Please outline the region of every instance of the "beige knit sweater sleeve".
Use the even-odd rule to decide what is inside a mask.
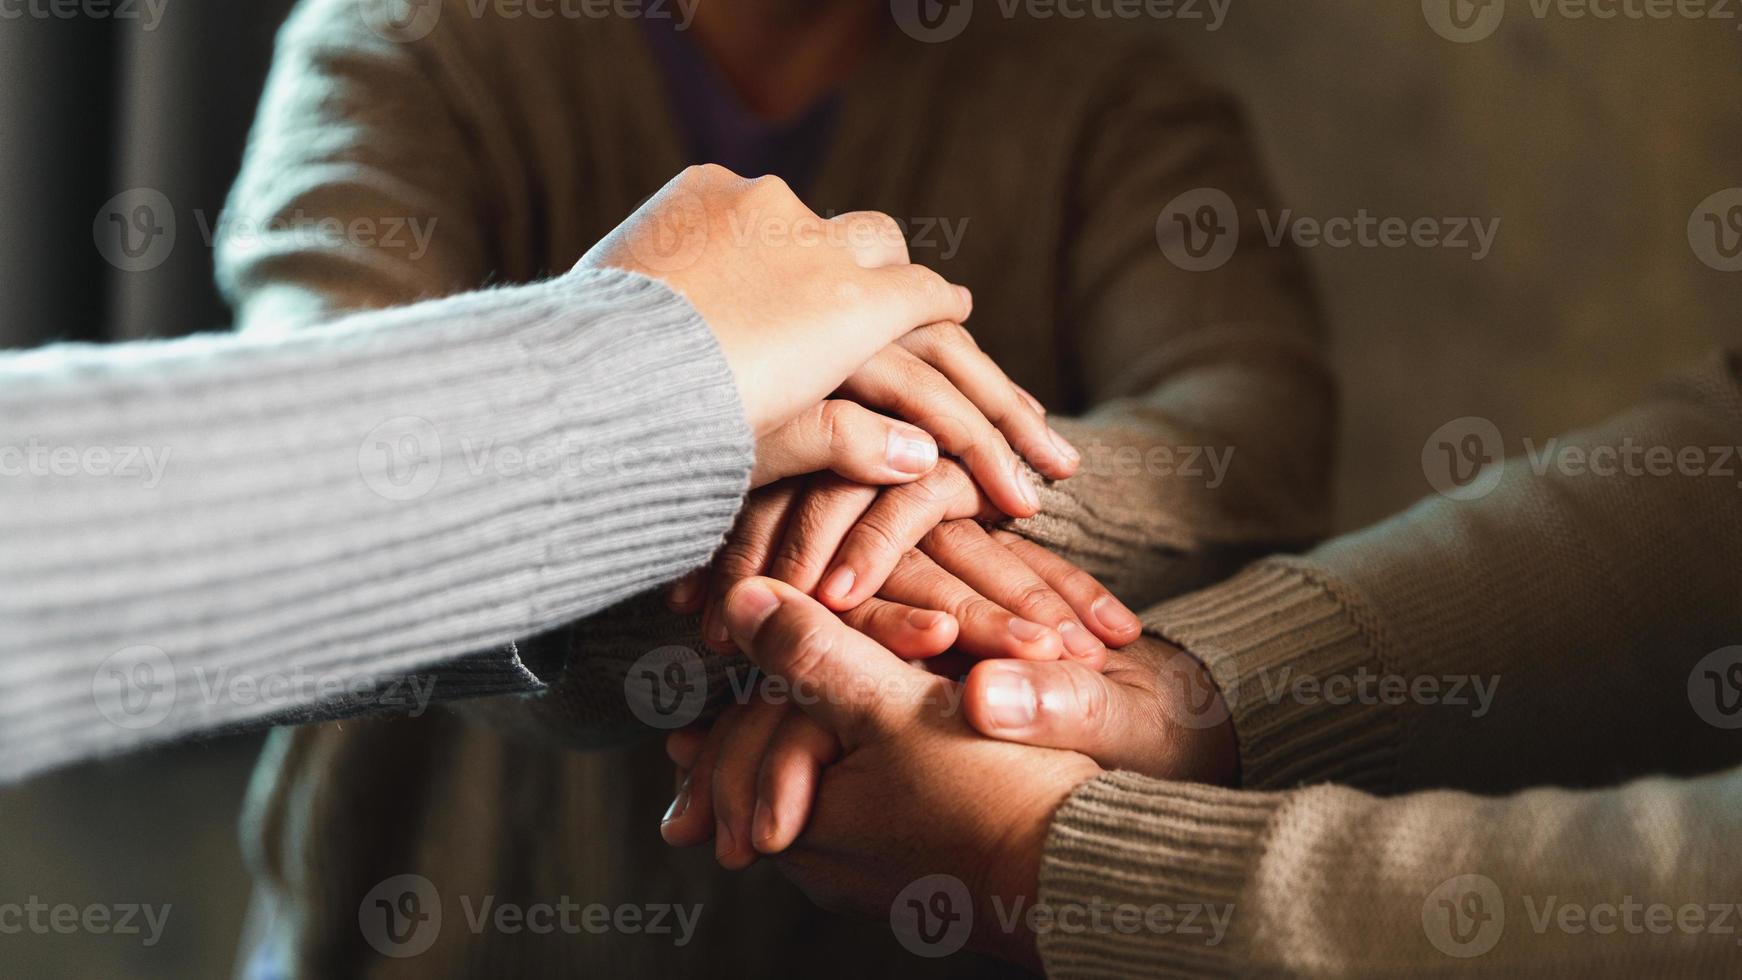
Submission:
[[[1225,696],[1240,745],[1245,791],[1186,786],[1115,772],[1079,787],[1055,816],[1042,866],[1042,899],[1055,905],[1110,903],[1220,911],[1227,930],[1043,933],[1039,942],[1049,974],[1074,975],[1573,973],[1733,975],[1742,960],[1742,875],[1731,858],[1742,820],[1742,723],[1742,467],[1742,358],[1719,359],[1636,410],[1586,433],[1525,445],[1485,496],[1429,500],[1393,520],[1329,544],[1304,559],[1267,559],[1226,583],[1149,611],[1150,629],[1204,659]]]
[[[1082,120],[1065,230],[1062,365],[1071,401],[1087,408],[1079,417],[1052,420],[1085,454],[1079,474],[1044,490],[1041,516],[1011,523],[1012,528],[1075,561],[1137,607],[1220,579],[1258,555],[1310,546],[1329,533],[1335,394],[1315,298],[1298,251],[1266,241],[1261,215],[1274,208],[1270,188],[1235,103],[1169,58],[1147,45],[1126,55],[1130,63],[1108,72]]]

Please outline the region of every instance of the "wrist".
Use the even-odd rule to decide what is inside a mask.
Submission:
[[[1037,973],[1043,972],[1031,910],[1040,902],[1039,876],[1046,842],[1055,814],[1077,788],[1103,774],[1104,770],[1087,757],[1070,753],[1066,764],[1047,782],[1049,788],[1021,806],[1002,812],[1010,817],[1001,843],[989,851],[990,861],[975,895],[975,945],[995,956]]]

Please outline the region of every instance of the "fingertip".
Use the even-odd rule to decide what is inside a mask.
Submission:
[[[959,631],[959,625],[953,616],[939,611],[924,609],[914,609],[908,613],[903,622],[903,635],[899,643],[891,646],[892,651],[905,659],[922,659],[936,656],[952,648]]]
[[[931,435],[923,430],[912,426],[891,426],[887,437],[885,461],[899,482],[910,481],[925,475],[935,468],[940,458],[938,445]]]
[[[953,645],[959,633],[960,625],[955,617],[947,613],[931,610],[916,610],[910,617],[910,621],[919,632],[929,640],[928,646],[936,653],[942,653]]]
[[[1010,490],[1011,504],[1015,505],[1014,509],[1008,505],[1003,505],[1006,512],[1017,518],[1029,517],[1039,513],[1041,506],[1038,491],[1028,474],[1028,468],[1023,461],[1012,455],[1005,461],[1003,475],[1006,479]]]
[[[701,627],[703,644],[711,651],[723,655],[729,655],[736,652],[736,647],[730,636],[721,598],[708,605],[702,615]]]
[[[1108,593],[1095,600],[1090,607],[1091,616],[1099,627],[1104,641],[1122,646],[1135,640],[1142,632],[1141,622],[1135,614],[1112,594]]]
[[[986,661],[974,666],[968,675],[963,692],[963,710],[971,726],[983,734],[997,738],[1009,738],[1029,732],[1038,718],[1040,702],[1038,693],[1025,665],[1006,661]]]
[[[1010,614],[1006,624],[1011,642],[1009,648],[1011,658],[1030,661],[1054,661],[1062,658],[1065,652],[1065,643],[1057,632],[1042,625]]]
[[[757,853],[752,849],[743,845],[737,838],[732,829],[724,820],[717,820],[715,827],[715,854],[717,862],[727,870],[737,871],[748,867],[758,859]]]
[[[668,735],[665,744],[666,754],[676,767],[685,770],[693,769],[707,738],[701,730],[686,728],[674,731]]]
[[[666,604],[669,611],[679,615],[690,615],[702,609],[703,594],[701,572],[692,572],[679,579],[670,586],[666,593]]]
[[[735,585],[725,596],[723,621],[730,634],[740,642],[747,643],[755,638],[762,626],[779,608],[783,600],[772,581],[758,577],[746,578]]]
[[[858,573],[852,566],[843,564],[836,567],[825,575],[817,591],[817,598],[832,610],[839,612],[851,609],[858,603],[853,599],[859,579]]]
[[[684,847],[693,846],[706,838],[695,833],[693,816],[695,812],[694,803],[695,798],[692,788],[693,777],[685,779],[661,819],[660,835],[671,846]]]

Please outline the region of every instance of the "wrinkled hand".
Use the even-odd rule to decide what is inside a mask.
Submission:
[[[1208,673],[1196,659],[1159,640],[1145,637],[1107,654],[1104,673],[1071,661],[1039,662],[992,660],[976,664],[959,692],[963,715],[975,730],[1003,740],[1082,752],[1107,769],[1123,769],[1172,780],[1234,786],[1238,777],[1238,754],[1228,710]],[[682,846],[715,838],[717,859],[731,870],[747,866],[760,854],[776,854],[789,847],[805,827],[822,770],[840,757],[841,746],[832,733],[784,692],[761,692],[745,704],[731,706],[709,729],[680,731],[668,737],[668,753],[680,769],[680,792],[661,829],[669,843]]]
[[[840,615],[844,622],[906,660],[933,657],[953,646],[967,658],[1010,658],[1045,664],[1066,655],[1091,674],[1109,660],[1108,647],[1121,647],[1140,637],[1140,621],[1094,578],[1040,546],[1009,532],[988,532],[973,521],[959,520],[941,524],[901,560],[881,594]],[[760,854],[783,850],[805,825],[819,771],[839,756],[839,743],[786,697],[759,690],[749,702],[727,708],[708,729],[673,733],[668,748],[693,774],[682,784],[661,828],[668,843],[686,847],[714,839],[718,858],[729,868],[745,867]],[[712,606],[705,616],[715,649],[732,649],[722,606]],[[960,676],[962,657],[941,657],[926,662],[934,671]],[[775,560],[776,577],[803,587],[785,576],[789,570]]]
[[[1006,660],[977,664],[966,679],[963,710],[972,727],[997,739],[1082,752],[1106,768],[1133,771],[1158,778],[1230,786],[1238,783],[1238,750],[1228,705],[1205,667],[1193,656],[1163,641],[1147,636],[1109,655],[1103,671],[1088,670],[1074,663],[1023,663]]]
[[[962,691],[954,682],[911,666],[839,621],[836,615],[784,583],[752,578],[736,586],[726,600],[726,618],[735,641],[765,673],[792,687],[808,719],[841,744],[841,757],[824,775],[807,831],[781,858],[782,868],[810,897],[825,906],[887,916],[892,899],[910,882],[932,873],[951,873],[965,882],[978,903],[975,941],[985,949],[1036,967],[1032,934],[999,935],[991,898],[1035,900],[1041,848],[1052,812],[1076,786],[1102,772],[1090,759],[1079,754],[985,739],[973,732],[953,706]],[[742,758],[760,759],[748,745]],[[774,779],[782,760],[772,759]]]

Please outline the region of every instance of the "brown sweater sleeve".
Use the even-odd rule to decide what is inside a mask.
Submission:
[[[1246,791],[1220,791],[1111,773],[1080,788],[1055,816],[1042,869],[1042,897],[1054,903],[1103,901],[1233,908],[1222,942],[1176,931],[1041,936],[1049,973],[1100,976],[1117,966],[1186,973],[1516,972],[1571,973],[1595,966],[1633,976],[1650,969],[1712,974],[1735,969],[1742,879],[1726,856],[1742,820],[1742,740],[1742,498],[1733,447],[1742,441],[1742,361],[1720,358],[1644,406],[1591,431],[1524,448],[1485,497],[1434,500],[1301,559],[1267,559],[1224,584],[1155,608],[1145,617],[1152,630],[1205,660],[1226,698],[1240,746]]]
[[[1137,58],[1107,67],[1103,95],[1084,119],[1065,237],[1064,362],[1071,399],[1084,414],[1053,423],[1085,453],[1080,474],[1044,489],[1041,516],[1011,523],[1012,528],[1070,558],[1138,607],[1220,578],[1257,554],[1311,545],[1328,533],[1335,396],[1316,305],[1299,253],[1287,245],[1270,246],[1259,213],[1271,205],[1271,194],[1238,112],[1229,98],[1146,46]]]

